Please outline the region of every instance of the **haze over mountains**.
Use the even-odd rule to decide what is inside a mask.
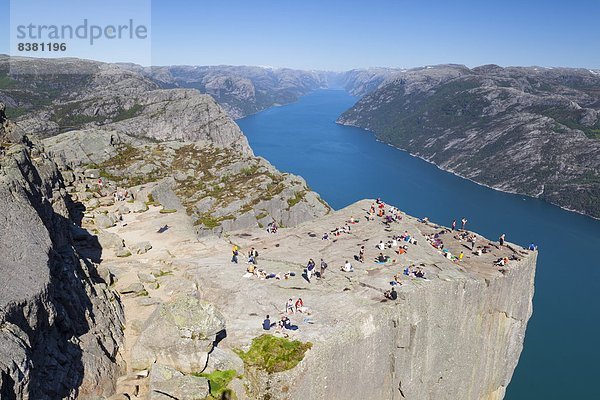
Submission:
[[[303,95],[320,88],[342,88],[361,98],[353,108],[340,116],[339,123],[358,126],[375,132],[378,138],[426,159],[445,169],[494,188],[542,198],[560,206],[598,217],[600,213],[600,72],[586,69],[522,67],[506,68],[490,65],[470,69],[461,65],[437,65],[407,70],[383,68],[342,72],[307,71],[240,66],[170,66],[146,68],[129,64],[112,65],[71,59],[70,68],[92,68],[93,74],[21,76],[8,74],[8,57],[0,58],[0,100],[8,105],[7,113],[28,130],[50,136],[67,130],[103,126],[113,124],[135,136],[141,131],[160,139],[162,116],[167,104],[180,103],[178,114],[169,123],[191,119],[196,114],[192,92],[180,89],[196,89],[211,96],[235,119],[261,111],[269,107],[293,102]],[[131,121],[151,110],[153,123],[143,126]],[[33,61],[41,72],[58,61]]]

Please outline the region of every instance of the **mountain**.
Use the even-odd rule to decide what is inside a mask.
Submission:
[[[487,65],[471,69],[458,65],[442,65],[395,72],[375,90],[366,95],[338,119],[338,123],[360,127],[373,131],[378,138],[468,179],[500,190],[538,197],[560,206],[596,217],[600,216],[600,72],[582,69],[522,67],[502,68],[495,65]]]
[[[235,119],[256,113],[272,106],[291,103],[313,90],[327,86],[327,80],[323,73],[311,71],[303,71],[284,68],[275,68],[244,66],[170,66],[145,68],[130,64],[120,64],[123,68],[136,71],[151,79],[163,88],[193,88],[210,95]]]
[[[120,68],[116,65],[76,59],[59,59],[55,60],[0,58],[0,98],[7,106],[7,115],[13,118],[26,133],[47,137],[68,131],[101,127],[106,130],[115,130],[132,136],[160,140],[179,140],[186,141],[209,140],[223,146],[232,147],[248,154],[252,154],[246,139],[237,126],[212,97],[190,89],[162,89],[153,81],[137,73]]]

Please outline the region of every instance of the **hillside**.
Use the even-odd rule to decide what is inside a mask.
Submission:
[[[443,169],[497,189],[542,198],[552,203],[596,217],[600,215],[600,72],[580,69],[506,68],[490,65],[472,69],[455,65],[445,65],[397,72],[377,89],[364,97],[338,119],[339,123],[361,127],[373,131],[378,138],[434,163]]]

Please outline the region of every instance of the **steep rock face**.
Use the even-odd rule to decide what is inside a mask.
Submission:
[[[72,224],[69,213],[69,201],[65,196],[62,179],[55,165],[36,146],[13,144],[0,159],[0,277],[2,290],[0,294],[0,390],[2,399],[26,399],[85,398],[111,394],[114,389],[121,359],[119,348],[122,342],[122,314],[118,300],[98,274],[92,261],[79,255],[74,248],[70,233]]]
[[[381,139],[434,163],[444,169],[500,190],[538,197],[567,208],[598,217],[600,212],[600,121],[597,114],[600,107],[600,75],[593,71],[568,69],[478,67],[471,70],[463,66],[436,66],[397,73],[373,92],[367,95],[339,118],[338,122],[371,130]]]
[[[388,304],[357,311],[354,319],[342,330],[338,330],[315,345],[295,370],[269,376],[250,377],[254,382],[253,393],[268,393],[276,399],[310,398],[315,399],[349,398],[356,399],[412,399],[475,399],[498,400],[503,398],[522,349],[527,321],[531,315],[536,256],[532,254],[507,272],[505,276],[495,279],[476,278],[463,280],[448,273],[444,282],[422,286],[400,296],[401,304]]]

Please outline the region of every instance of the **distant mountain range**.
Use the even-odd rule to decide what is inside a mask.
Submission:
[[[586,69],[546,68],[502,68],[491,64],[471,69],[460,65],[443,65],[390,73],[375,90],[365,96],[339,118],[339,123],[361,127],[373,131],[378,138],[434,163],[443,169],[496,189],[542,198],[552,203],[600,218],[600,72]]]
[[[198,98],[194,89],[212,96],[234,120],[274,106],[293,102],[303,95],[320,88],[341,88],[360,98],[356,105],[342,115],[337,122],[371,130],[380,139],[436,164],[441,168],[496,189],[542,198],[552,203],[600,218],[600,71],[581,69],[521,67],[506,68],[490,65],[470,69],[461,65],[438,65],[406,70],[385,68],[332,72],[238,66],[170,66],[146,68],[130,64],[109,64],[80,60],[49,60],[21,59],[12,61],[25,67],[34,74],[10,74],[8,56],[0,56],[0,101],[7,103],[7,114],[28,131],[50,136],[70,130],[113,125],[133,136],[143,135],[166,140],[173,132],[187,140],[205,138],[210,129],[191,129],[204,123],[195,117],[194,107],[204,107],[206,100]],[[227,125],[215,108],[209,113],[211,123]],[[238,141],[239,135],[232,131],[230,139]],[[248,146],[242,136],[240,148]],[[137,123],[127,122],[137,117]]]

